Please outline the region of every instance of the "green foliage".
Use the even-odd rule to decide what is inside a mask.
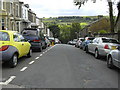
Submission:
[[[78,38],[77,35],[80,31],[81,29],[81,27],[79,23],[72,23],[70,35],[72,40],[73,39]]]
[[[113,3],[115,3],[115,0],[114,1],[112,0],[107,0],[109,8],[109,14],[110,20],[111,32],[114,33],[114,19],[113,10],[114,12],[113,7]],[[80,0],[75,0],[74,3],[77,7],[78,5],[78,9],[80,9],[81,6],[88,2],[88,0],[82,0],[78,1]],[[96,0],[91,0],[92,1],[94,2],[92,3],[96,3]],[[90,0],[89,0],[89,1],[90,1]]]
[[[58,38],[59,38],[60,34],[60,27],[59,29],[58,25],[54,24],[52,25],[51,25],[48,27],[53,34],[53,37]]]
[[[104,34],[108,32],[105,30],[100,30],[99,32],[100,34]]]
[[[67,25],[59,25],[60,31],[60,39],[62,42],[63,43],[67,43],[70,39],[70,34],[71,26]]]
[[[63,24],[61,25],[65,24],[63,25],[72,24],[73,22],[82,23],[83,22],[89,24],[89,23],[94,21],[98,19],[98,16],[64,16],[62,17],[58,17],[48,18],[44,18],[42,19],[44,23],[48,25],[57,24]],[[105,16],[104,15],[104,17],[105,17]]]
[[[82,23],[80,23],[81,29],[88,25],[88,23],[84,22]]]

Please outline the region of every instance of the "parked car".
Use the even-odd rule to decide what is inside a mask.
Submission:
[[[33,50],[37,50],[42,51],[43,48],[46,48],[45,39],[43,35],[42,36],[39,29],[26,28],[21,32],[25,39],[29,40],[29,41],[31,44],[31,46]]]
[[[55,44],[60,44],[61,43],[59,39],[57,38],[55,38]]]
[[[0,44],[1,42],[0,47],[0,56],[2,56],[2,62],[6,63],[4,62],[7,62],[8,63],[10,67],[14,67],[17,66],[18,61],[18,57],[19,58],[26,55],[29,57],[31,57],[32,53],[31,44],[24,39],[25,38],[16,31],[12,31],[0,30]]]
[[[49,47],[50,45],[50,39],[49,41],[47,37],[45,37],[46,46]]]
[[[107,54],[112,50],[117,48],[115,47],[119,45],[119,43],[116,39],[104,37],[97,37],[87,45],[86,52],[89,52],[95,54],[95,58],[99,58],[101,56],[107,56]]]
[[[72,44],[72,45],[76,45],[77,41],[77,39],[73,39]]]
[[[94,39],[94,37],[85,37],[84,41],[80,44],[80,49],[83,49],[85,51],[87,46],[90,42],[90,41]]]
[[[110,51],[107,55],[107,67],[109,68],[113,68],[115,66],[119,68],[120,68],[120,45],[116,47],[118,48],[115,50]]]
[[[76,43],[75,47],[79,48],[81,44],[84,40],[84,38],[79,38]]]
[[[52,43],[55,44],[55,40],[54,37],[48,37],[49,42],[50,40],[51,45]]]
[[[68,43],[66,44],[72,45],[72,41],[68,41]]]

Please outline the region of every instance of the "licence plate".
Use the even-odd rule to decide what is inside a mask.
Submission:
[[[116,48],[116,46],[112,46],[112,50],[115,50]]]

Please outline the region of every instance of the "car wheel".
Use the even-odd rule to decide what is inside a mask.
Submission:
[[[18,63],[18,55],[16,54],[14,54],[10,60],[9,62],[9,66],[12,68],[16,67]]]
[[[81,49],[82,49],[81,45],[80,48]]]
[[[111,69],[114,67],[113,63],[112,58],[110,55],[107,60],[107,67]]]
[[[32,56],[32,49],[30,49],[28,54],[27,55],[28,58]]]
[[[95,50],[95,58],[98,59],[99,58],[99,54],[98,50]]]
[[[40,46],[39,51],[42,52],[42,46]]]

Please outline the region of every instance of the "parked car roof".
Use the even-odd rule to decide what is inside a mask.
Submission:
[[[0,30],[2,32],[6,32],[13,33],[18,31],[6,30]]]

